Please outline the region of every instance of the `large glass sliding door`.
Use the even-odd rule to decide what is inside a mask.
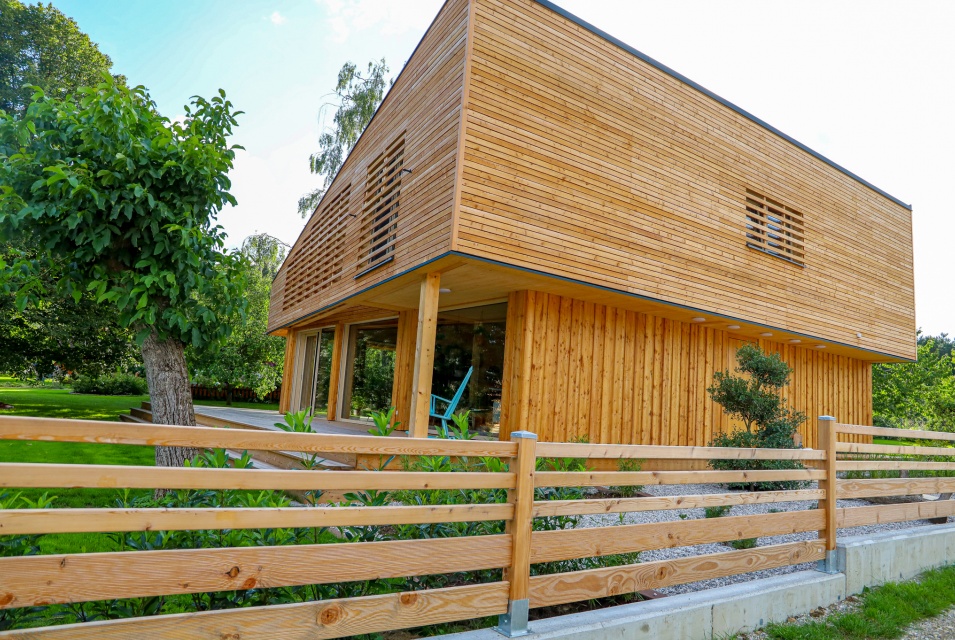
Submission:
[[[334,346],[334,329],[328,328],[304,337],[303,365],[299,395],[298,410],[311,408],[313,415],[326,415],[328,409],[327,405],[329,394],[329,383],[331,376],[331,365]]]
[[[452,401],[466,377],[469,382],[454,408],[455,413],[470,411],[471,427],[492,432],[500,425],[500,403],[502,390],[505,328],[507,303],[439,312],[432,386],[432,393]],[[447,404],[439,403],[438,411],[446,410]]]
[[[398,327],[396,321],[387,321],[350,326],[348,332],[348,343],[342,411],[343,416],[352,419],[368,420],[370,411],[387,411],[392,405],[392,390],[394,377]]]

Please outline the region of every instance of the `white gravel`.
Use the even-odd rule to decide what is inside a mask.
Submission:
[[[699,519],[705,518],[703,508],[657,511],[635,512],[623,514],[606,514],[582,516],[579,527],[599,527],[623,524],[637,524]],[[663,594],[677,594],[698,591],[756,579],[812,569],[817,565],[813,562],[714,579],[659,589]],[[640,562],[648,562],[724,552],[734,550],[727,544],[716,543],[645,551],[640,552]],[[815,508],[816,501],[801,501],[733,506],[727,516],[738,516],[764,514],[779,511],[801,511]],[[703,484],[699,485],[657,485],[644,487],[643,491],[654,496],[665,496],[728,493],[727,489],[720,485]],[[899,523],[869,525],[838,530],[838,537],[856,536],[928,525],[927,521],[919,520]],[[818,532],[810,531],[804,533],[758,538],[758,546],[813,540],[818,539]],[[837,500],[838,507],[869,506],[868,502],[864,500]],[[804,488],[816,488],[816,483],[812,483]]]

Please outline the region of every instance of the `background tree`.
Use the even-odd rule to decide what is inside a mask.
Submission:
[[[14,115],[22,115],[33,91],[23,85],[38,86],[51,96],[61,97],[74,92],[81,87],[93,85],[100,81],[102,73],[110,70],[112,62],[79,28],[76,22],[51,5],[36,4],[27,6],[16,0],[0,0],[0,109]],[[126,81],[117,75],[119,82]]]
[[[386,85],[384,77],[389,71],[384,59],[377,62],[370,62],[365,73],[361,74],[355,64],[347,62],[339,72],[335,93],[338,99],[338,106],[333,118],[334,130],[323,132],[319,139],[319,151],[309,157],[310,172],[323,176],[323,186],[299,198],[298,211],[304,218],[314,210],[360,136],[367,126],[384,97]]]
[[[219,319],[244,311],[242,274],[235,257],[223,250],[224,233],[215,223],[215,215],[227,203],[236,203],[227,190],[236,147],[227,144],[237,115],[222,91],[211,100],[194,97],[181,124],[160,116],[144,87],[128,89],[107,76],[93,88],[79,89],[78,97],[52,98],[37,90],[21,120],[0,113],[0,240],[27,230],[43,250],[36,257],[21,252],[0,265],[0,286],[15,293],[19,309],[60,295],[80,300],[85,292],[94,292],[98,303],[109,304],[121,325],[135,330],[146,370],[154,419],[160,423],[195,425],[184,347],[188,343],[198,347],[226,339],[231,328]],[[177,465],[197,452],[187,449],[156,448],[157,464]],[[65,265],[54,282],[43,277],[44,269]],[[211,307],[202,300],[218,299],[223,306]]]
[[[728,447],[793,448],[793,438],[799,425],[805,421],[805,415],[788,407],[779,392],[788,384],[792,371],[791,367],[776,353],[767,355],[756,345],[746,344],[737,351],[737,376],[727,371],[714,373],[714,384],[707,389],[711,398],[722,407],[728,415],[743,422],[743,428],[729,433],[719,433],[709,446]],[[715,469],[738,470],[767,469],[791,469],[802,468],[798,462],[786,460],[767,461],[719,460],[709,463]],[[772,482],[730,486],[734,488],[767,489],[790,488],[794,483]]]
[[[873,365],[873,405],[874,423],[878,426],[902,428],[955,431],[955,354],[953,350],[953,342],[945,333],[937,337],[918,335],[917,362]]]
[[[187,360],[195,383],[224,389],[227,403],[231,405],[234,390],[238,388],[251,389],[261,398],[275,389],[281,381],[284,367],[285,338],[267,335],[267,330],[271,284],[285,256],[286,248],[281,241],[267,234],[258,234],[245,239],[240,250],[246,283],[243,294],[248,304],[246,318],[236,323],[230,336],[216,349],[190,347],[187,351]],[[207,303],[211,306],[221,306],[220,301],[214,298]]]

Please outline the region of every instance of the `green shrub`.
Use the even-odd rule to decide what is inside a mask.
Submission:
[[[126,373],[115,373],[111,375],[95,377],[78,377],[72,384],[73,392],[83,394],[106,395],[144,395],[148,393],[148,384],[144,378]]]
[[[766,448],[794,448],[793,437],[799,425],[805,421],[805,415],[786,406],[780,392],[788,384],[792,369],[776,354],[767,355],[756,345],[746,344],[737,351],[737,376],[727,371],[714,373],[714,384],[706,390],[713,400],[720,405],[727,414],[742,421],[745,426],[729,434],[720,432],[709,444],[714,447]],[[712,460],[709,465],[714,469],[739,471],[800,469],[804,468],[799,462],[791,460],[760,461],[756,460]],[[733,489],[764,490],[780,490],[797,488],[801,482],[776,482],[732,483],[728,486]]]
[[[723,505],[717,506],[705,507],[704,512],[705,518],[719,518],[724,516],[728,514],[733,506],[730,505]]]
[[[757,538],[746,538],[728,542],[729,545],[735,549],[740,550],[751,549],[757,546]]]

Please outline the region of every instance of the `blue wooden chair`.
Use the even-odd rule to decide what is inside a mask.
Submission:
[[[430,410],[430,417],[441,419],[443,437],[448,437],[448,421],[454,413],[463,395],[473,371],[473,365],[464,377],[461,383],[457,389],[452,399],[448,399],[435,395],[431,395]],[[440,402],[446,403],[446,408],[443,413],[438,413],[436,404]]]

